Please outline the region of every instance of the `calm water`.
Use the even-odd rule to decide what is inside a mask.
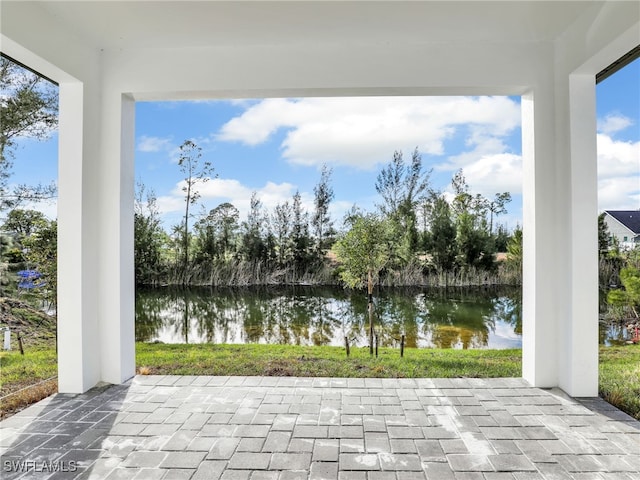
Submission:
[[[158,341],[169,343],[250,343],[342,346],[346,335],[352,345],[367,346],[368,321],[366,296],[360,292],[352,294],[339,288],[289,287],[288,288],[222,289],[197,288],[181,289],[170,288],[139,290],[136,297],[136,341]],[[381,290],[375,296],[375,324],[382,346],[398,346],[403,333],[408,347],[468,348],[520,348],[522,330],[520,289],[481,289]],[[600,344],[621,344],[628,335],[624,327],[601,327]]]
[[[339,288],[293,287],[287,288],[235,289],[177,289],[169,288],[138,291],[136,303],[136,341],[161,341],[167,343],[252,343],[342,346],[347,335],[352,345],[368,346],[367,334],[368,320],[366,296],[361,293],[350,293]],[[375,325],[382,346],[398,346],[402,334],[406,336],[406,347],[473,348],[517,348],[521,346],[521,305],[519,289],[409,290],[403,289],[378,291],[375,300]]]

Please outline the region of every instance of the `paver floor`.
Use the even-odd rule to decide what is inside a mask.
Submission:
[[[559,391],[533,388],[521,379],[352,379],[271,377],[137,376],[125,385],[102,387],[81,395],[56,394],[1,423],[2,479],[29,478],[140,479],[361,480],[640,480],[640,423],[599,399],[571,399]]]

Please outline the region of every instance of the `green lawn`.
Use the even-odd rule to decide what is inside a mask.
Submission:
[[[603,399],[640,420],[640,344],[614,347],[600,347],[599,394]]]
[[[137,343],[136,359],[138,370],[150,374],[282,376],[361,377],[391,378],[396,377],[475,377],[480,378],[503,377],[519,377],[521,373],[521,350],[466,350],[406,349],[402,359],[397,349],[380,349],[378,358],[370,357],[367,348],[352,348],[351,357],[346,357],[344,348],[332,347],[271,346],[259,345],[178,345]],[[618,347],[600,347],[600,395],[606,400],[640,420],[640,345]],[[0,397],[17,391],[26,386],[56,375],[55,349],[38,347],[26,350],[24,358],[18,351],[0,352]],[[8,397],[11,401],[4,400],[0,406],[4,412],[10,411],[51,393],[56,387],[50,382],[40,386],[38,394],[24,393]]]
[[[57,375],[57,361],[55,348],[34,348],[25,350],[25,355],[23,356],[16,350],[0,353],[0,397],[34,383]]]
[[[57,375],[57,362],[55,347],[41,347],[25,348],[25,356],[21,355],[16,349],[9,352],[0,352],[0,419],[8,416],[15,412],[52,394],[57,391],[57,379],[47,380]]]
[[[330,377],[498,377],[521,376],[521,350],[465,350],[406,349],[404,358],[400,357],[399,349],[379,349],[379,357],[370,357],[368,348],[351,348],[351,355],[347,358],[344,348],[259,345],[193,345],[137,344],[137,367],[147,367],[152,374],[215,375],[313,376]]]

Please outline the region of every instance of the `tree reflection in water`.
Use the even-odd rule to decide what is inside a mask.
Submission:
[[[181,288],[141,289],[136,294],[136,341],[159,341],[170,343],[251,343],[342,346],[346,335],[352,345],[367,346],[367,299],[365,294],[328,287],[310,287],[264,288],[236,289]],[[383,289],[376,296],[376,331],[381,346],[398,347],[403,334],[406,347],[473,348],[499,348],[519,346],[522,327],[520,293],[518,289],[433,289],[427,290],[405,289]]]
[[[427,315],[432,317],[433,321],[424,323],[424,333],[434,346],[441,348],[480,348],[487,347],[489,343],[489,331],[495,331],[496,323],[494,296],[489,296],[478,290],[472,291],[450,290],[445,294],[439,291],[439,295],[423,295],[422,299]]]

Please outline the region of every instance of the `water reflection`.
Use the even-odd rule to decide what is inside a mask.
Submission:
[[[237,289],[173,288],[139,290],[136,297],[136,341],[161,341],[167,343],[253,343],[309,345],[343,345],[346,336],[352,345],[367,346],[367,300],[365,295],[327,287],[292,287],[288,288]],[[517,348],[521,346],[521,303],[519,289],[482,290],[478,289],[442,290],[398,290],[378,291],[375,302],[376,330],[381,346],[398,346],[404,334],[406,347],[473,348]]]
[[[634,334],[634,332],[627,328],[625,323],[614,323],[604,322],[600,324],[600,343],[607,346],[623,345],[627,344]]]

